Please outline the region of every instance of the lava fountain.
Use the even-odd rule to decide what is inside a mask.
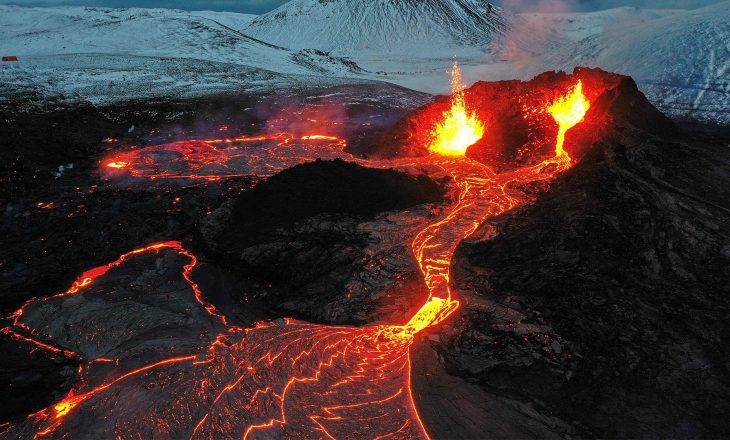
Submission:
[[[443,120],[437,123],[432,133],[432,138],[428,148],[430,152],[447,156],[463,156],[467,148],[475,143],[483,137],[485,130],[484,124],[478,119],[475,113],[467,111],[464,95],[465,86],[459,65],[455,60],[451,73],[451,89],[452,93],[451,102],[451,108],[443,114]]]
[[[565,95],[556,99],[547,109],[559,126],[555,152],[557,157],[569,156],[564,149],[565,134],[570,129],[582,121],[591,105],[583,93],[583,82],[579,80],[575,86]]]

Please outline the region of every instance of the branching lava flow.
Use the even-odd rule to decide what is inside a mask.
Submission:
[[[226,318],[207,301],[193,279],[198,259],[177,242],[157,243],[127,253],[114,262],[85,272],[67,291],[53,297],[30,300],[12,316],[12,323],[4,330],[51,350],[59,350],[84,359],[81,382],[64,398],[52,406],[30,416],[24,423],[4,426],[4,436],[24,438],[43,437],[63,438],[91,430],[77,415],[84,414],[84,420],[105,420],[92,431],[100,438],[429,438],[411,395],[409,351],[416,334],[445,320],[460,307],[450,290],[450,266],[457,244],[475,233],[485,221],[531,200],[531,196],[512,189],[538,182],[548,182],[572,165],[562,145],[565,131],[582,120],[589,105],[578,82],[570,94],[547,107],[561,128],[554,157],[533,165],[501,173],[463,156],[466,148],[484,135],[485,128],[479,120],[466,113],[461,89],[456,91],[454,106],[461,114],[450,114],[436,124],[444,133],[429,157],[365,162],[372,167],[421,167],[439,170],[452,178],[452,204],[441,217],[424,225],[411,244],[428,292],[424,306],[406,323],[358,327],[341,327],[310,324],[290,319],[263,323],[245,329],[227,324]],[[112,375],[103,380],[91,380],[90,364],[109,360],[103,354],[76,353],[60,348],[66,342],[34,326],[32,317],[46,305],[76,295],[113,295],[93,290],[94,282],[135,257],[152,254],[174,253],[188,260],[180,272],[188,288],[179,295],[189,295],[200,310],[209,315],[218,333],[190,354],[157,359],[134,369],[118,358]],[[271,137],[181,142],[155,149],[140,149],[110,157],[102,163],[106,168],[146,178],[221,178],[215,167],[227,169],[225,175],[266,175],[293,164],[321,156],[326,148],[335,150],[325,155],[342,155],[343,139],[313,135],[295,139],[313,147],[291,156],[280,150],[293,140],[284,134]],[[159,167],[154,155],[169,154],[176,160],[188,160],[177,174]],[[211,149],[210,145],[252,144],[256,142],[275,142],[273,154],[265,148]],[[467,124],[467,135],[451,133],[452,116]],[[456,66],[454,80],[461,83]]]

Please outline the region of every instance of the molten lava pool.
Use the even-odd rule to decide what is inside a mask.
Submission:
[[[317,158],[325,160],[351,157],[343,150],[345,145],[344,140],[334,136],[317,134],[296,136],[280,133],[269,135],[245,136],[201,140],[193,139],[130,149],[126,151],[113,153],[104,158],[100,164],[102,173],[108,180],[121,180],[128,178],[150,180],[211,181],[234,177],[266,177],[289,167]]]

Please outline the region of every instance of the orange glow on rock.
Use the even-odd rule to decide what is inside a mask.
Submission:
[[[443,114],[443,120],[437,123],[432,133],[432,140],[428,147],[430,152],[447,156],[463,156],[468,148],[483,137],[485,130],[483,123],[477,118],[476,114],[467,111],[464,95],[465,84],[463,82],[460,68],[457,62],[454,62],[451,74],[452,101],[450,109]]]
[[[575,86],[565,95],[558,98],[548,106],[547,110],[553,117],[559,126],[559,130],[556,145],[556,156],[560,157],[568,155],[564,148],[565,135],[569,129],[582,122],[590,106],[589,102],[584,95],[582,81],[579,80]]]

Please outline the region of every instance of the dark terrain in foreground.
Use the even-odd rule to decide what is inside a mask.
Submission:
[[[648,136],[645,132],[627,128],[610,135],[532,205],[505,215],[494,223],[498,235],[493,240],[464,242],[455,257],[456,285],[466,304],[451,331],[442,332],[434,345],[450,372],[506,398],[529,403],[556,433],[613,438],[714,438],[730,436],[728,396],[730,392],[730,325],[727,319],[730,308],[730,154],[727,138],[702,140],[696,135],[671,140]]]
[[[724,437],[730,435],[730,350],[729,299],[730,270],[730,131],[684,123],[676,133],[651,132],[626,123],[587,150],[579,165],[562,175],[535,203],[494,221],[497,237],[487,241],[471,240],[461,245],[454,264],[456,295],[464,301],[457,317],[422,338],[413,353],[413,394],[432,438],[497,438],[596,437]],[[343,204],[352,194],[339,195],[298,220],[264,233],[257,244],[264,251],[235,260],[213,248],[205,233],[212,213],[228,203],[268,204],[277,192],[259,199],[245,191],[255,183],[243,178],[189,187],[153,189],[105,187],[96,174],[103,137],[118,137],[124,143],[144,142],[150,129],[166,125],[205,131],[222,124],[262,124],[263,117],[232,111],[219,120],[220,100],[179,103],[151,103],[100,109],[85,107],[40,114],[7,106],[0,117],[9,146],[2,154],[2,244],[0,254],[2,309],[5,316],[29,298],[64,291],[82,271],[114,260],[120,254],[155,241],[180,239],[205,260],[196,276],[209,301],[244,325],[263,319],[294,315],[320,322],[359,324],[394,316],[408,316],[406,301],[379,284],[356,284],[376,295],[356,294],[350,302],[318,296],[351,283],[351,276],[368,264],[363,255],[373,236],[359,225],[382,221],[382,212],[440,198],[434,182],[420,181],[402,204],[375,204],[364,213]],[[4,338],[0,373],[3,420],[18,420],[65,394],[75,379],[75,362]],[[417,94],[392,107],[355,104],[348,107],[348,117],[381,114],[384,127],[426,100]],[[385,252],[400,255],[403,264],[384,264],[385,279],[412,287],[415,270],[406,247]],[[285,257],[290,278],[270,286],[280,273],[268,263]],[[226,108],[254,107],[261,96],[225,100]],[[297,200],[320,199],[332,180],[299,195]],[[330,265],[310,263],[313,246],[326,251]],[[251,248],[243,237],[218,239],[216,243]],[[372,175],[350,168],[338,171],[344,180]],[[272,221],[290,216],[285,206],[271,207]],[[276,251],[297,236],[299,253]],[[364,136],[359,127],[342,134],[355,138]],[[298,297],[292,285],[307,285],[306,294]],[[55,178],[58,164],[75,164]],[[243,265],[258,276],[241,276]],[[345,306],[329,310],[324,303]]]

